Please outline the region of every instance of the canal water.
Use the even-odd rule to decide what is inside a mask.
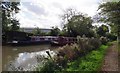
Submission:
[[[58,46],[52,46],[48,44],[43,45],[42,43],[42,45],[38,45],[26,46],[2,46],[2,70],[5,71],[34,71],[31,69],[34,69],[37,64],[38,66],[38,62],[40,65],[40,61],[42,64],[43,60],[42,58],[48,57],[48,53],[47,55],[46,50],[50,52],[51,54],[52,56],[52,54],[55,55],[55,51],[57,47],[58,49]],[[39,61],[38,59],[39,57]]]

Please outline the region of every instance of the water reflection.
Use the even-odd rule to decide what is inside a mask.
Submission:
[[[35,70],[35,68],[38,64],[42,62],[42,63],[47,61],[45,61],[45,58],[49,58],[48,53],[47,55],[46,51],[49,51],[52,57],[56,54],[52,51],[51,52],[49,48],[48,50],[46,50],[38,52],[26,53],[28,52],[23,53],[19,53],[17,58],[16,59],[16,60],[11,63],[9,63],[9,66],[7,68],[8,71],[12,71],[15,70],[19,71],[23,70],[24,71],[31,71]]]
[[[53,48],[57,48],[56,47],[52,47],[49,45],[40,45],[42,46],[38,45],[40,46],[31,46],[17,47],[10,47],[10,46],[8,47],[4,46],[3,49],[3,56],[4,56],[3,58],[4,62],[3,60],[3,65],[4,69],[2,70],[15,71],[31,71],[35,70],[35,67],[39,64],[44,64],[45,61],[46,63],[46,58],[49,58],[47,53],[45,52],[48,51],[49,51],[52,57],[53,56],[55,55],[55,52],[51,51],[51,47],[53,51]]]

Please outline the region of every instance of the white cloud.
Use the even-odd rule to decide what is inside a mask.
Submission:
[[[63,11],[64,10],[70,7],[76,8],[77,10],[81,12],[86,13],[90,16],[93,16],[96,12],[98,5],[98,0],[91,0],[93,1],[89,0],[63,0],[65,1],[61,0],[28,0],[30,1],[26,0],[20,0],[24,3],[21,3],[20,9],[21,9],[19,14],[17,14],[17,18],[19,19],[21,24],[20,26],[23,27],[36,27],[33,25],[35,25],[41,28],[51,28],[53,26],[60,26],[58,27],[62,26],[60,24],[61,18],[60,20],[59,15],[61,15]]]

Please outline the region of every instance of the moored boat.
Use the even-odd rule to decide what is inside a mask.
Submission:
[[[9,44],[14,45],[27,45],[40,44],[44,44],[42,43],[46,44],[57,45],[62,45],[74,43],[78,40],[77,39],[73,37],[69,37],[57,36],[31,36],[30,35],[29,40],[19,40],[15,39],[17,40],[13,40],[10,42],[8,42]]]
[[[60,37],[62,36],[58,37],[58,40],[55,40],[51,41],[51,45],[64,45],[74,43],[78,42],[77,41],[77,39],[73,37]]]
[[[31,36],[30,35],[29,40],[18,40],[16,39],[9,42],[8,43],[8,44],[13,45],[32,45],[35,44],[33,45],[38,44],[45,44],[49,43],[54,40],[57,40],[57,37],[53,36]]]

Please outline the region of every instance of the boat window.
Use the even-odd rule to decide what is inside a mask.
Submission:
[[[53,37],[52,40],[55,40]]]
[[[40,40],[44,40],[44,38],[40,38]]]
[[[33,40],[35,40],[35,38],[30,39]]]
[[[45,38],[45,40],[48,40],[48,38]]]

